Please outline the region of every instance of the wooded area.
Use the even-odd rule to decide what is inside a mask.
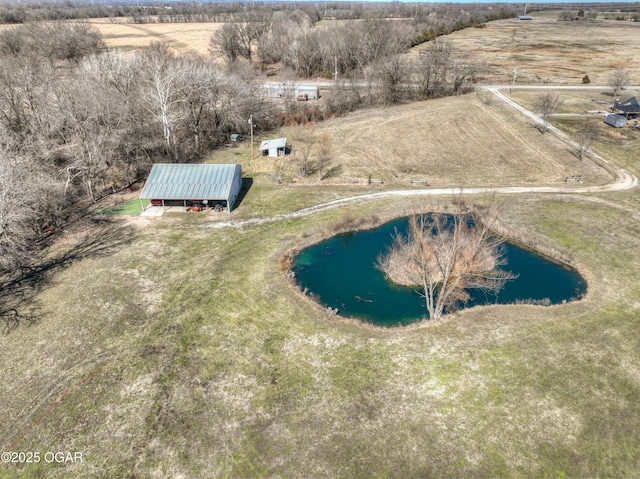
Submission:
[[[0,20],[21,24],[0,30],[0,271],[15,268],[41,247],[41,240],[82,213],[101,197],[127,187],[144,177],[155,162],[191,161],[227,142],[231,133],[248,133],[250,115],[257,130],[318,120],[360,108],[461,93],[483,66],[479,63],[457,58],[446,43],[434,42],[424,54],[410,60],[405,53],[415,42],[512,13],[503,8],[497,13],[483,7],[465,10],[431,6],[334,4],[322,10],[318,4],[259,4],[252,10],[229,4],[192,5],[172,4],[171,8],[67,4],[61,6],[33,4],[2,6]],[[157,42],[147,48],[125,54],[104,49],[98,30],[82,18],[102,15],[116,18],[128,14],[130,22],[215,20],[227,22],[211,38],[211,57],[177,56],[165,43]],[[338,77],[342,88],[327,98],[322,107],[268,100],[262,88],[267,70],[275,68],[290,84],[311,76]],[[337,22],[317,22],[322,19],[361,19],[344,24]],[[216,61],[217,55],[224,58],[226,63]]]

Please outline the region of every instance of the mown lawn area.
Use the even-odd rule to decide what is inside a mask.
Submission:
[[[150,203],[150,200],[142,200],[142,205],[139,199],[132,199],[119,205],[95,209],[91,214],[98,215],[123,215],[125,216],[140,215],[143,209],[147,207]]]

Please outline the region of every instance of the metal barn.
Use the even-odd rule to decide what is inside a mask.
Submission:
[[[623,128],[626,124],[626,119],[624,116],[615,114],[608,114],[605,119],[605,123],[617,128]]]
[[[182,206],[186,207],[195,206],[223,209],[229,212],[233,209],[242,186],[242,174],[241,165],[237,164],[155,164],[152,169],[140,195],[140,201],[146,199],[151,200],[151,206]]]

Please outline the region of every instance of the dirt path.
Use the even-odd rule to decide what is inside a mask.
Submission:
[[[416,190],[391,190],[345,198],[324,203],[290,213],[281,214],[266,218],[257,218],[246,220],[209,223],[206,227],[215,228],[239,228],[267,223],[286,219],[304,217],[319,212],[343,206],[357,204],[369,201],[402,197],[436,196],[468,194],[561,194],[580,195],[627,190],[638,186],[638,178],[610,160],[592,152],[590,156],[605,169],[615,177],[614,181],[606,185],[578,187],[574,185],[556,186],[468,187],[427,188]],[[525,115],[538,124],[543,125],[542,119],[532,112],[510,99],[496,87],[489,90],[500,99]],[[555,127],[548,125],[548,132],[555,135],[572,147],[577,147],[576,143],[564,133]]]

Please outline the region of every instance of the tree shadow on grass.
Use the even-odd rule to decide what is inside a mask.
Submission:
[[[87,226],[80,239],[69,249],[59,254],[36,261],[0,278],[0,331],[7,335],[21,324],[28,325],[36,324],[42,316],[36,297],[38,293],[50,285],[51,280],[54,275],[77,261],[87,258],[107,257],[132,241],[133,237],[133,228],[124,224],[119,220],[100,218],[89,218]]]

